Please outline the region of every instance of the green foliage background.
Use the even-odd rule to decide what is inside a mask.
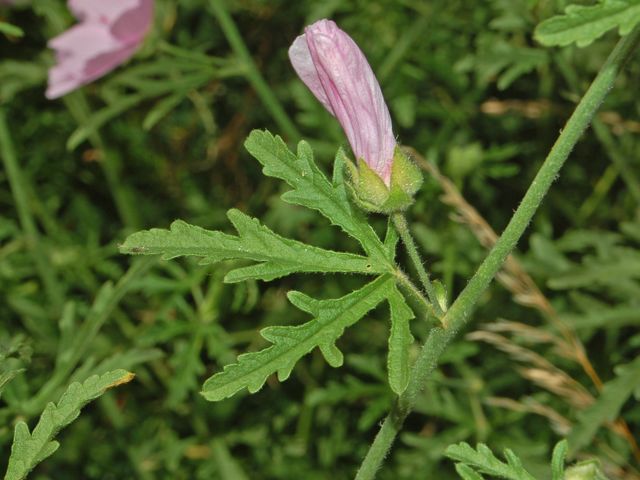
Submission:
[[[0,173],[0,468],[6,467],[15,423],[22,419],[32,428],[48,402],[57,400],[72,382],[120,368],[134,372],[137,379],[101,396],[57,437],[61,448],[33,471],[32,478],[302,479],[351,478],[393,399],[385,374],[389,310],[377,307],[338,341],[345,363],[339,370],[329,367],[317,350],[300,361],[284,384],[270,377],[262,390],[209,404],[199,393],[204,380],[243,353],[266,347],[257,331],[271,325],[298,325],[309,319],[287,302],[286,291],[297,290],[318,299],[338,298],[363,285],[360,278],[335,275],[295,275],[273,282],[222,283],[226,274],[244,262],[202,265],[190,260],[136,259],[119,255],[117,245],[136,229],[169,226],[174,219],[234,234],[225,212],[232,207],[259,219],[276,233],[327,249],[358,252],[355,243],[313,212],[281,201],[282,183],[264,176],[242,145],[252,128],[269,129],[293,144],[303,137],[313,146],[317,161],[329,174],[336,148],[347,145],[338,125],[304,87],[288,63],[286,49],[304,25],[323,17],[333,17],[360,45],[378,75],[401,143],[411,146],[440,168],[497,232],[504,227],[575,104],[615,43],[616,30],[585,47],[545,48],[534,40],[534,27],[566,6],[564,1],[494,0],[485,2],[364,0],[311,2],[241,0],[222,4],[232,17],[272,96],[280,102],[294,131],[283,131],[283,121],[248,80],[215,15],[211,0],[157,0],[155,28],[134,60],[101,80],[59,101],[44,99],[46,69],[53,59],[45,42],[73,21],[61,0],[42,0],[0,14],[24,31],[24,37],[0,36],[0,107],[7,119],[38,239],[25,230],[5,168]],[[605,386],[602,403],[581,405],[579,394],[552,391],[522,372],[533,365],[476,339],[461,337],[451,348],[379,477],[383,479],[458,478],[444,451],[450,444],[484,442],[497,451],[510,447],[537,478],[549,478],[548,459],[556,442],[565,435],[580,446],[580,454],[598,457],[611,477],[640,478],[629,441],[601,426],[622,415],[632,433],[640,431],[638,356],[640,341],[639,99],[637,93],[640,63],[636,54],[602,108],[598,123],[576,148],[520,246],[519,259],[565,322],[575,329]],[[464,285],[486,253],[467,225],[454,221],[435,178],[428,176],[409,217],[430,269],[453,297]],[[469,331],[502,318],[529,325],[542,335],[556,332],[535,310],[514,301],[510,292],[496,283],[480,303]],[[528,334],[512,340],[535,351],[597,396],[588,376],[560,350]],[[534,404],[554,410],[567,424],[531,412]],[[428,326],[412,323],[413,335],[421,343]],[[375,228],[384,233],[384,218],[371,216]]]

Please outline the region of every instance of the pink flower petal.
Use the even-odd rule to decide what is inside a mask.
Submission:
[[[378,82],[364,55],[355,42],[332,21],[320,20],[305,29],[305,34],[296,39],[289,50],[289,55],[293,66],[300,77],[318,99],[338,120],[345,132],[355,156],[363,160],[389,185],[396,141],[393,135],[390,115]]]
[[[68,6],[76,18],[83,22],[93,22],[102,23],[105,25],[111,25],[126,12],[138,6],[139,0],[68,0]]]
[[[143,39],[150,27],[153,19],[153,0],[138,0],[137,5],[132,9],[126,11],[115,21],[111,25],[111,30],[114,36],[124,42],[133,42],[138,43]]]
[[[138,48],[150,26],[153,18],[153,0],[69,0],[69,5],[81,22],[60,35],[50,40],[49,47],[55,50],[57,64],[50,69],[48,87],[45,95],[51,99],[59,97],[108,73],[132,56]]]

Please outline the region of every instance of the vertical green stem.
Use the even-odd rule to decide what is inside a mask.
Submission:
[[[56,316],[61,313],[64,300],[61,284],[57,279],[54,269],[41,242],[37,227],[31,209],[27,193],[28,189],[27,184],[18,163],[8,127],[4,110],[0,108],[0,152],[14,199],[20,223],[25,235],[27,246],[34,258],[37,270],[42,282],[52,310]]]
[[[374,478],[404,421],[413,408],[417,397],[437,366],[441,355],[465,323],[475,305],[501,267],[507,256],[516,245],[573,148],[585,130],[610,89],[624,64],[640,41],[640,25],[629,34],[621,39],[580,101],[552,148],[506,228],[472,278],[445,315],[442,328],[432,329],[413,367],[407,389],[397,400],[373,442],[356,476],[356,480],[368,480]]]
[[[412,236],[405,216],[402,212],[397,212],[392,215],[392,220],[397,231],[406,249],[412,264],[416,271],[422,285],[425,290],[437,317],[441,319],[444,313],[438,301],[436,293],[419,253]]]
[[[226,9],[223,0],[210,0],[209,4],[220,25],[220,26],[232,49],[242,62],[246,69],[246,76],[258,95],[278,126],[287,136],[291,140],[296,140],[300,138],[300,134],[267,83],[262,76],[247,48],[233,20]]]

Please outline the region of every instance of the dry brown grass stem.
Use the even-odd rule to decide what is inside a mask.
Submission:
[[[514,255],[510,254],[497,277],[498,281],[511,292],[515,302],[523,306],[537,310],[543,317],[560,335],[558,336],[535,327],[516,322],[499,321],[482,331],[474,332],[471,336],[480,339],[480,337],[513,356],[538,367],[520,370],[521,374],[544,388],[557,394],[571,405],[584,408],[594,402],[594,397],[578,382],[533,351],[522,347],[496,332],[507,332],[530,342],[549,343],[559,355],[577,362],[590,379],[598,392],[602,390],[603,383],[588,357],[582,343],[572,328],[561,319],[558,313]],[[485,248],[491,249],[499,236],[474,207],[467,202],[453,182],[439,171],[437,167],[426,160],[413,147],[403,147],[422,169],[438,182],[443,192],[441,201],[455,210],[454,220],[467,226]],[[640,463],[640,449],[626,422],[619,417],[609,428],[624,438],[629,444],[636,460]],[[587,396],[592,399],[587,403]]]
[[[566,115],[566,108],[557,106],[546,100],[528,100],[506,99],[489,99],[482,103],[480,107],[481,112],[487,115],[496,116],[501,116],[507,114],[515,114],[526,118],[535,119],[545,116],[558,114],[562,115]],[[612,111],[603,111],[598,114],[598,118],[610,127],[612,131],[616,135],[621,135],[625,133],[640,133],[640,122],[633,120],[624,119],[619,113]]]

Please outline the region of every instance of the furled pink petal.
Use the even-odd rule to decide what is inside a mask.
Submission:
[[[68,7],[79,21],[86,22],[95,22],[102,23],[106,25],[111,25],[121,17],[124,13],[137,7],[139,3],[139,0],[68,0]]]
[[[50,69],[48,87],[46,93],[47,98],[57,98],[110,72],[133,55],[138,48],[151,24],[153,16],[153,0],[69,0],[69,6],[81,22],[60,35],[50,40],[49,47],[55,50],[57,64]]]
[[[344,130],[355,156],[363,160],[389,185],[396,141],[393,135],[390,115],[377,80],[363,53],[351,38],[332,21],[321,20],[305,28],[305,33],[296,39],[289,50],[290,59],[294,68],[302,80],[323,105],[336,117]]]
[[[149,28],[153,17],[153,0],[138,0],[135,7],[125,12],[111,24],[111,31],[114,36],[124,42],[133,42],[137,43],[141,42]]]

